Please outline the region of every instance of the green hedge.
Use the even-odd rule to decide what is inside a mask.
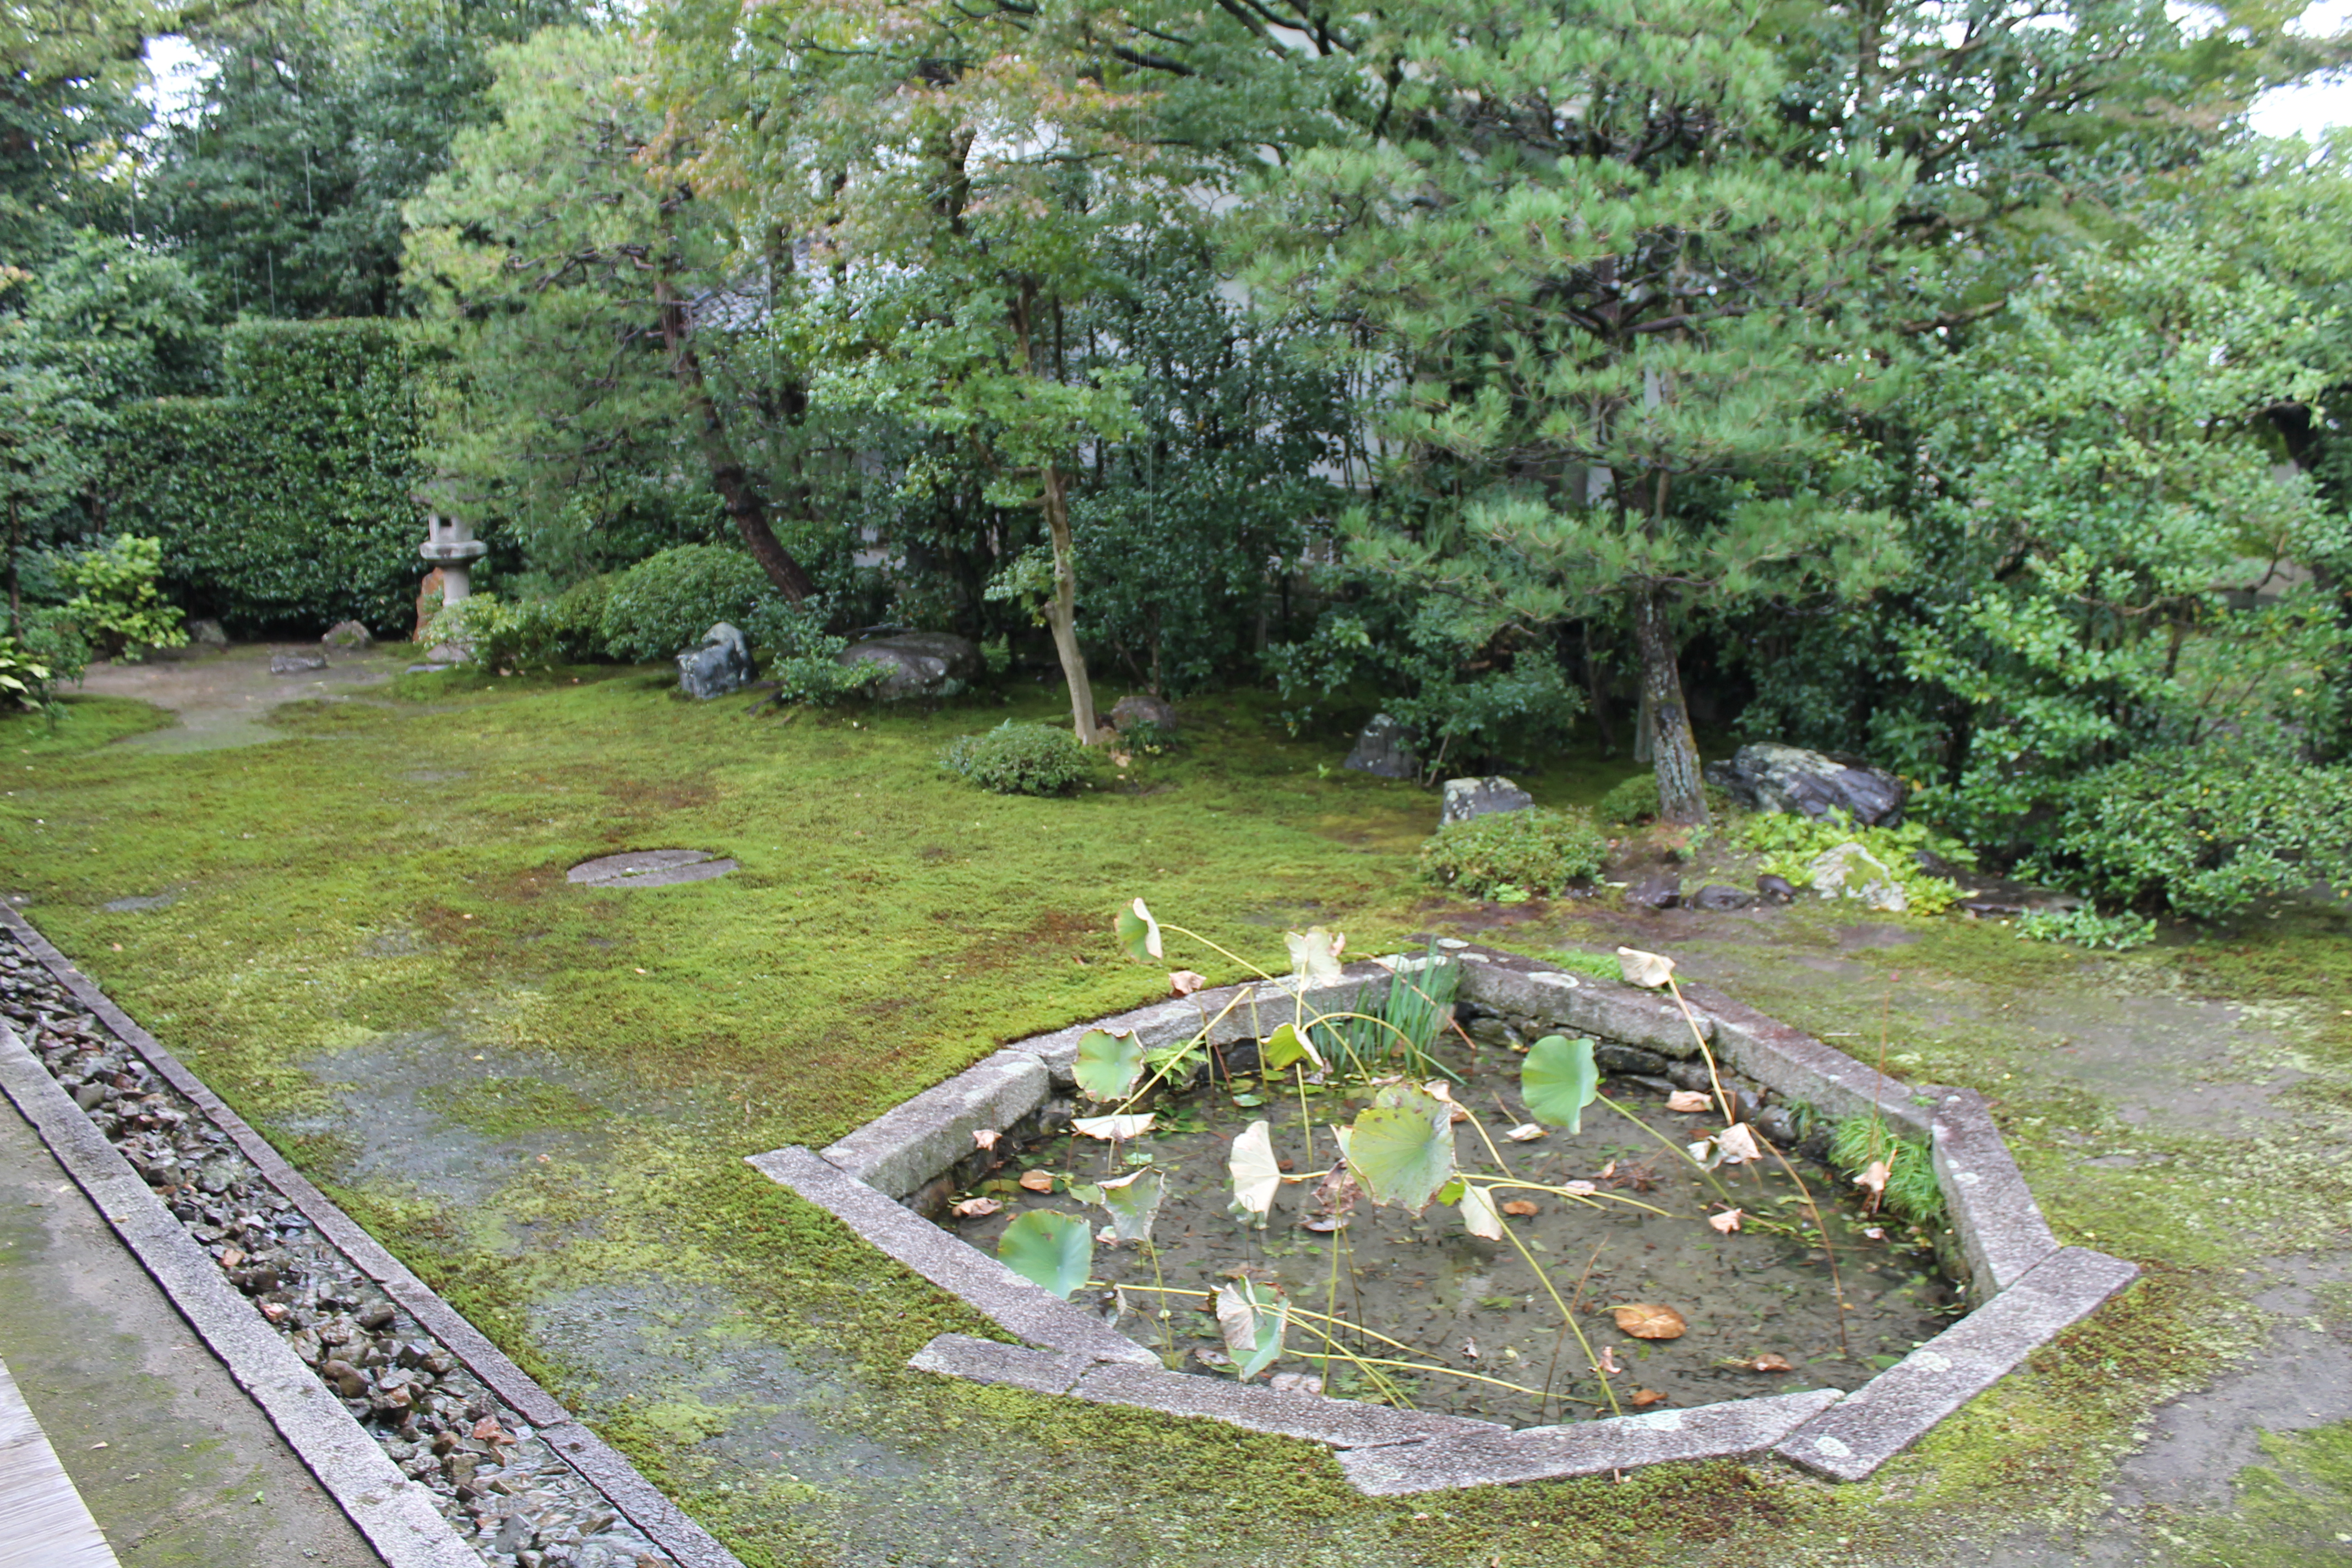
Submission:
[[[244,321],[227,331],[224,359],[228,395],[219,399],[164,399],[123,408],[104,459],[110,530],[161,537],[165,586],[193,615],[216,616],[240,631],[287,629],[315,636],[338,620],[358,619],[379,632],[405,634],[414,625],[423,515],[409,497],[422,477],[415,454],[422,436],[403,327],[379,321]]]

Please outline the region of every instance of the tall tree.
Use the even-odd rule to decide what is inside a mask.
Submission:
[[[447,164],[454,136],[489,117],[490,49],[578,15],[577,0],[272,0],[232,9],[192,37],[212,67],[194,117],[166,132],[155,149],[149,216],[231,310],[283,317],[375,316],[400,312],[401,205]]]
[[[454,354],[436,458],[483,504],[545,522],[572,500],[608,512],[625,507],[641,478],[698,466],[740,538],[780,592],[796,603],[815,591],[814,579],[775,532],[768,477],[746,457],[769,411],[806,405],[791,366],[757,354],[740,365],[730,360],[731,317],[763,318],[788,280],[783,259],[743,256],[720,214],[686,182],[647,166],[645,154],[661,120],[642,96],[643,44],[622,31],[562,28],[493,51],[495,120],[457,137],[454,167],[410,205],[409,283],[426,298]]]
[[[1886,519],[1853,506],[1836,418],[1879,395],[1872,334],[1852,317],[1910,180],[1906,163],[1863,150],[1808,163],[1795,158],[1776,126],[1785,79],[1748,15],[1722,0],[1509,5],[1466,21],[1436,4],[1402,8],[1361,50],[1394,60],[1393,92],[1376,132],[1350,144],[1305,150],[1269,184],[1252,231],[1267,251],[1255,280],[1345,322],[1401,384],[1378,426],[1406,460],[1406,478],[1451,503],[1414,534],[1366,519],[1353,539],[1358,562],[1484,606],[1497,622],[1548,623],[1615,609],[1635,635],[1664,817],[1700,823],[1706,810],[1677,658],[1684,621],[1697,601],[1769,592],[1864,590],[1892,561]]]

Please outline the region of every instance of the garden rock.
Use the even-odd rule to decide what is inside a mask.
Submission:
[[[1121,733],[1144,724],[1172,734],[1179,727],[1173,706],[1160,697],[1139,693],[1122,698],[1110,711],[1111,725]]]
[[[1440,825],[1444,826],[1486,816],[1525,810],[1534,805],[1533,797],[1507,777],[1492,776],[1478,778],[1456,778],[1445,782]]]
[[[710,627],[698,648],[677,656],[680,689],[696,700],[708,700],[736,691],[755,679],[756,671],[748,642],[740,629],[723,621]]]
[[[976,643],[954,634],[931,632],[900,632],[866,639],[841,650],[835,662],[846,668],[866,664],[883,672],[871,694],[887,700],[952,695],[985,674],[985,662]]]
[[[1907,897],[1890,868],[1859,842],[1848,841],[1817,857],[1808,867],[1808,880],[1814,891],[1823,897],[1860,899],[1870,910],[1886,912],[1904,912],[1907,908]]]
[[[269,661],[270,673],[278,675],[296,675],[322,670],[329,667],[327,658],[323,653],[306,650],[274,653]]]
[[[1771,742],[1746,745],[1728,761],[1707,764],[1706,776],[1751,809],[1823,817],[1833,810],[1846,811],[1859,826],[1892,826],[1900,822],[1908,789],[1895,775],[1854,758],[1833,755]]]
[[[1626,902],[1633,907],[1657,910],[1675,908],[1682,903],[1679,876],[1670,872],[1657,872],[1643,878],[1626,891]]]
[[[1412,779],[1419,777],[1420,765],[1412,750],[1412,739],[1410,730],[1391,715],[1378,712],[1363,728],[1343,766],[1391,779]]]
[[[190,648],[226,648],[229,643],[220,621],[210,619],[198,619],[188,622],[185,628]]]
[[[1758,877],[1756,885],[1759,895],[1767,901],[1775,904],[1786,904],[1793,901],[1797,891],[1796,887],[1784,877],[1768,873]]]
[[[1718,884],[1711,884],[1704,887],[1688,901],[1696,908],[1709,911],[1723,912],[1743,910],[1751,907],[1757,900],[1757,896],[1745,890]]]
[[[345,620],[331,626],[320,640],[328,648],[347,649],[365,648],[373,645],[373,637],[367,627],[355,620]]]

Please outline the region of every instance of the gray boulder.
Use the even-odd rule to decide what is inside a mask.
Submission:
[[[229,643],[220,621],[210,619],[197,619],[187,622],[186,628],[190,647],[194,648],[226,648]]]
[[[1140,725],[1148,725],[1168,733],[1173,733],[1178,728],[1176,713],[1171,704],[1156,696],[1139,693],[1123,697],[1110,710],[1110,721],[1114,728],[1124,733]]]
[[[697,700],[709,700],[738,690],[753,679],[757,672],[744,634],[729,623],[718,623],[708,631],[700,647],[677,656],[680,690]]]
[[[1828,754],[1767,742],[1743,747],[1731,760],[1707,764],[1706,776],[1751,809],[1822,818],[1836,809],[1847,813],[1859,826],[1885,826],[1900,823],[1908,788],[1897,776],[1854,758]]]
[[[1531,796],[1505,776],[1448,779],[1443,787],[1444,796],[1440,826],[1481,816],[1529,809],[1534,804]]]
[[[373,645],[373,636],[363,625],[354,620],[346,620],[332,626],[320,640],[328,648],[347,649],[365,648]]]
[[[1420,776],[1420,764],[1412,749],[1413,742],[1410,730],[1391,716],[1379,712],[1364,726],[1343,766],[1391,779],[1414,779]]]
[[[868,638],[851,645],[836,656],[836,663],[847,668],[869,665],[879,673],[870,693],[886,700],[954,695],[983,676],[986,666],[980,648],[971,640],[953,634],[932,632],[901,632]]]
[[[1809,883],[1814,892],[1825,898],[1859,899],[1872,910],[1900,913],[1907,910],[1907,895],[1896,880],[1895,871],[1858,842],[1848,841],[1815,858],[1807,867]]]
[[[323,653],[306,650],[274,653],[269,661],[270,673],[280,675],[302,674],[326,669],[329,662]]]

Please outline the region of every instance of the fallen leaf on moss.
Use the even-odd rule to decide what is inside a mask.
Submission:
[[[1169,979],[1171,994],[1181,997],[1192,994],[1204,987],[1207,983],[1206,977],[1199,973],[1187,970],[1181,970],[1170,973]]]

